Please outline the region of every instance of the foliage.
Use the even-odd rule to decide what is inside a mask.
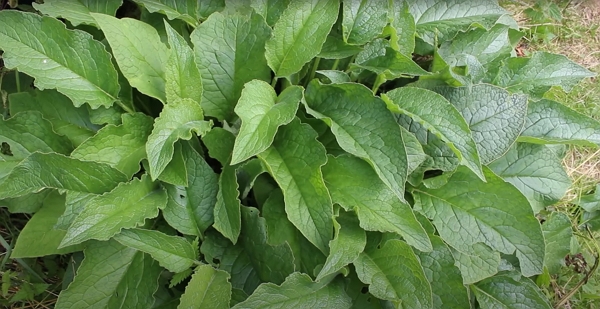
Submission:
[[[556,144],[600,145],[600,123],[542,96],[554,85],[567,90],[592,73],[561,55],[539,52],[528,58],[515,57],[513,48],[522,35],[513,19],[492,0],[477,6],[458,0],[331,1],[327,0],[287,1],[136,1],[143,9],[123,19],[120,0],[79,2],[47,1],[34,7],[46,16],[13,10],[0,11],[0,48],[5,66],[16,80],[16,89],[2,87],[7,94],[0,126],[0,203],[14,213],[33,213],[11,253],[14,259],[84,251],[75,276],[60,294],[55,308],[352,308],[425,308],[506,307],[551,308],[548,300],[534,282],[559,270],[573,237],[568,221],[546,210],[563,196],[570,182],[561,166]],[[598,213],[596,195],[582,200],[589,214]],[[23,73],[34,78],[33,87],[20,83]],[[548,216],[542,225],[536,216]]]

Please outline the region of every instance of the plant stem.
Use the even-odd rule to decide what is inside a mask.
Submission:
[[[124,104],[121,100],[117,100],[116,102],[122,109],[131,114],[135,113],[135,111],[131,108]]]
[[[278,79],[279,78],[275,77],[272,79],[271,85],[273,89],[274,88],[275,90],[276,84],[277,86]]]
[[[320,61],[321,58],[317,57],[315,59],[311,68],[310,73],[307,80],[306,79],[305,86],[306,86],[314,79],[316,71],[318,68]]]
[[[382,74],[378,74],[374,84],[372,88],[372,91],[374,95],[375,95],[378,90],[378,89],[386,80],[384,75]]]
[[[336,59],[333,64],[331,70],[336,70],[339,64],[340,60],[341,59]]]
[[[17,90],[17,92],[21,92],[21,88],[19,72],[16,69],[15,71],[15,78]]]

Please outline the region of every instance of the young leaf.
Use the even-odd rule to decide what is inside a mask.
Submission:
[[[56,89],[70,98],[76,107],[88,102],[93,109],[102,106],[109,107],[116,101],[119,93],[118,74],[111,61],[111,56],[106,50],[104,45],[94,39],[87,33],[77,30],[68,30],[64,24],[56,19],[14,10],[3,10],[0,14],[0,49],[4,51],[3,59],[5,66],[9,69],[16,69],[35,78],[35,86],[39,89]],[[53,45],[55,48],[46,48]]]
[[[91,15],[96,21],[103,32],[112,49],[113,55],[122,73],[132,86],[136,88],[142,93],[160,100],[166,103],[165,86],[165,78],[164,67],[168,59],[169,52],[165,44],[161,42],[159,35],[155,28],[141,21],[129,18],[118,19],[114,17],[102,14],[92,13]]]
[[[303,96],[303,88],[296,86],[292,86],[285,89],[278,97],[274,90],[268,83],[258,80],[254,80],[249,82],[245,85],[235,110],[242,121],[240,130],[236,138],[233,150],[232,165],[239,163],[267,149],[273,141],[278,128],[292,121],[298,108],[298,104]]]
[[[395,89],[382,95],[382,99],[387,103],[389,109],[393,112],[406,115],[418,122],[438,137],[445,141],[459,159],[461,163],[466,166],[478,175],[481,179],[485,179],[482,170],[478,151],[467,123],[454,106],[443,97],[431,91],[419,88],[409,87],[405,87]]]
[[[471,290],[475,295],[479,304],[482,309],[501,308],[531,308],[548,309],[552,308],[547,299],[534,282],[527,278],[519,277],[515,280],[515,276],[509,273],[505,273],[500,275],[492,277],[471,286]]]
[[[569,218],[566,214],[559,212],[553,212],[547,220],[542,225],[542,229],[546,243],[546,252],[544,262],[544,266],[547,267],[549,273],[553,275],[558,273],[564,264],[565,257],[570,253],[570,246],[573,236],[573,232],[571,222]]]
[[[271,30],[262,17],[254,13],[248,16],[238,14],[226,15],[219,13],[214,13],[191,34],[190,38],[194,46],[196,63],[200,71],[203,81],[203,99],[201,103],[206,115],[221,120],[232,120],[234,116],[234,108],[240,96],[244,84],[254,79],[266,81],[270,80],[270,71],[264,56],[265,49],[265,43],[271,34]]]
[[[593,146],[600,145],[600,123],[567,107],[560,103],[553,101],[544,99],[542,100],[529,102],[527,116],[524,130],[519,138],[519,141],[544,144],[567,143]]]
[[[317,134],[309,125],[303,124],[296,118],[289,124],[280,128],[271,147],[258,156],[265,164],[270,173],[282,189],[285,200],[285,208],[289,219],[302,233],[306,238],[324,253],[328,253],[328,244],[332,237],[333,225],[333,208],[330,196],[324,183],[321,168],[327,161],[325,149],[316,139]]]
[[[134,0],[135,2],[144,6],[150,13],[158,12],[166,15],[168,19],[180,19],[194,27],[198,25],[199,19],[197,16],[198,7],[199,3],[204,1],[190,0],[179,1],[177,0]]]
[[[37,10],[46,15],[57,18],[63,18],[69,21],[74,27],[83,24],[97,26],[96,22],[90,13],[100,13],[114,16],[117,10],[122,4],[122,0],[47,0],[40,4],[36,2],[32,3],[33,7]]]
[[[291,1],[288,7],[281,15],[279,20],[275,23],[272,37],[267,41],[265,56],[269,66],[275,73],[276,77],[288,77],[293,74],[299,72],[305,64],[318,55],[330,31],[338,16],[339,4],[339,0],[309,0],[307,1]]]
[[[224,271],[215,269],[209,265],[200,265],[196,270],[187,286],[179,304],[178,309],[201,309],[205,308],[218,309],[225,309],[229,308],[229,304],[231,297],[231,283],[227,282],[231,275]]]
[[[123,229],[132,228],[143,224],[146,219],[156,217],[159,210],[165,207],[167,197],[165,191],[150,180],[145,174],[141,179],[135,179],[128,183],[122,183],[113,190],[88,201],[85,207],[69,227],[60,247],[77,244],[90,239],[106,240],[112,237]]]
[[[408,164],[408,171],[407,171],[409,175],[415,171],[427,158],[427,156],[424,152],[423,148],[415,135],[403,127],[401,125],[400,127],[407,154]]]
[[[177,273],[190,268],[198,258],[198,254],[190,242],[184,238],[176,236],[170,236],[156,230],[135,229],[123,230],[113,238],[123,245],[151,255],[154,259],[158,261],[161,266],[172,272]]]
[[[292,273],[280,286],[270,283],[261,284],[251,296],[246,300],[233,307],[233,309],[249,309],[254,308],[269,309],[284,308],[311,309],[319,308],[338,309],[346,309],[352,306],[351,300],[345,292],[342,282],[338,280],[330,282],[313,282],[308,275],[299,273]]]
[[[183,156],[182,144],[186,142],[182,140],[174,143],[173,155],[170,162],[166,166],[162,173],[158,176],[158,180],[159,180],[167,184],[171,184],[179,186],[187,186],[188,182],[186,166],[185,160]],[[145,169],[149,171],[149,167],[146,164]],[[144,161],[145,164],[148,161]]]
[[[363,45],[369,42],[381,34],[387,23],[388,4],[388,0],[352,0],[343,2],[343,16],[342,25],[344,41],[350,44],[357,45]]]
[[[402,202],[377,176],[369,164],[355,157],[345,155],[337,157],[329,156],[327,164],[322,168],[325,182],[334,202],[339,204],[348,211],[353,210],[357,213],[362,228],[370,231],[391,232],[399,234],[411,245],[422,251],[431,251],[432,247],[426,232],[417,220],[409,205]]]
[[[122,114],[122,125],[118,126],[108,125],[99,130],[97,134],[84,142],[72,152],[71,157],[75,159],[105,163],[124,173],[129,179],[140,170],[140,161],[146,157],[146,142],[152,130],[153,119],[141,113]]]
[[[241,229],[241,215],[240,211],[241,203],[239,199],[238,183],[237,181],[236,168],[228,165],[223,167],[222,172],[219,178],[219,191],[218,189],[216,204],[214,210],[214,228],[220,232],[234,244],[237,242]]]
[[[154,181],[162,173],[173,157],[174,149],[174,144],[178,139],[190,140],[193,132],[200,136],[209,131],[212,125],[212,121],[204,121],[204,116],[201,107],[195,102],[189,99],[183,99],[172,102],[165,106],[160,115],[155,121],[154,128],[151,133],[146,144],[146,150],[150,167],[150,174]]]
[[[291,0],[252,0],[250,4],[252,8],[266,20],[268,25],[272,27],[279,19],[281,15],[288,6]]]
[[[489,167],[499,176],[516,187],[528,199],[531,206],[536,213],[545,207],[550,205],[556,202],[562,198],[571,184],[571,180],[565,172],[560,159],[552,150],[543,145],[539,145],[523,143],[517,143],[502,157],[490,164]]]
[[[124,307],[134,309],[146,309],[151,307],[154,302],[153,294],[158,289],[158,279],[163,269],[147,254],[121,245],[115,240],[103,242],[91,242],[85,250],[85,258],[77,270],[77,274],[68,288],[60,293],[55,308],[60,309],[83,308],[113,308]]]
[[[400,240],[392,239],[381,245],[360,254],[358,259],[353,263],[356,269],[358,276],[362,282],[369,285],[369,292],[378,298],[391,301],[395,304],[402,303],[403,307],[410,308],[433,308],[432,290],[417,256],[413,252],[410,246]]]
[[[202,100],[202,92],[203,88],[200,73],[195,64],[195,59],[193,51],[186,41],[170,24],[165,21],[164,23],[168,38],[170,49],[169,57],[165,66],[165,83],[166,99],[169,103],[177,101],[179,99],[190,99],[199,104]]]
[[[545,244],[539,223],[528,206],[528,201],[518,190],[485,168],[484,173],[487,183],[483,182],[463,167],[459,167],[443,187],[432,189],[422,186],[413,191],[415,202],[415,209],[421,212],[433,221],[442,239],[451,246],[459,250],[479,242],[485,243],[493,249],[506,254],[511,254],[515,252],[520,264],[522,273],[526,276],[542,273]]]
[[[380,55],[370,58],[363,62],[357,63],[356,66],[382,75],[387,79],[394,79],[402,77],[406,75],[422,76],[431,74],[429,72],[423,69],[408,56],[404,55],[390,47],[386,47],[383,55]]]
[[[364,86],[357,84],[344,84],[322,85],[317,81],[310,83],[306,93],[306,103],[308,113],[325,122],[330,126],[339,144],[344,150],[365,160],[370,164],[382,180],[400,199],[404,201],[404,191],[408,168],[407,157],[401,131],[392,114],[387,110],[383,101],[376,97]]]

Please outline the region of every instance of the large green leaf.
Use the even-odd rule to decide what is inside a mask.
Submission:
[[[442,95],[457,108],[468,124],[471,131],[479,153],[482,164],[486,165],[505,154],[517,139],[524,126],[527,109],[527,97],[519,94],[512,94],[501,88],[487,84],[481,84],[470,87],[438,87],[433,90]]]
[[[35,152],[17,165],[8,175],[5,180],[0,186],[0,199],[11,197],[16,197],[39,191],[40,189],[47,188],[66,189],[81,192],[86,192],[100,194],[111,190],[121,182],[127,181],[126,176],[117,170],[103,163],[92,162],[76,160],[56,153],[39,153]]]
[[[41,209],[35,213],[20,232],[10,258],[36,257],[57,254],[65,254],[76,251],[82,250],[83,246],[72,246],[60,249],[57,249],[66,232],[62,230],[56,230],[53,228],[59,218],[65,209],[65,197],[54,191],[48,195],[44,201]]]
[[[308,0],[306,1],[291,1],[288,7],[281,15],[279,20],[275,23],[272,37],[267,41],[265,56],[269,66],[275,73],[276,77],[288,77],[293,74],[299,72],[305,64],[318,55],[330,31],[338,16],[339,4],[339,0]]]
[[[150,174],[153,180],[158,178],[165,169],[173,157],[174,149],[174,144],[178,139],[189,140],[193,137],[192,132],[200,136],[209,131],[212,125],[212,121],[204,121],[204,116],[201,107],[195,102],[189,99],[183,99],[170,103],[164,107],[158,118],[155,119],[154,127],[150,135],[146,144],[146,150],[150,167]]]
[[[424,186],[414,189],[415,208],[432,220],[442,239],[451,246],[461,251],[481,241],[496,250],[506,254],[515,253],[520,262],[521,270],[525,276],[529,276],[541,273],[543,264],[545,244],[540,225],[529,206],[526,198],[515,188],[486,168],[483,173],[488,182],[482,181],[463,167],[459,167],[457,171],[449,178],[447,183],[439,188],[430,189]]]
[[[391,47],[386,47],[383,55],[379,55],[368,59],[367,60],[356,65],[357,67],[365,69],[381,75],[388,79],[394,79],[402,77],[406,75],[412,75],[416,76],[429,75],[430,73],[422,68],[408,56],[405,55],[395,50]]]
[[[168,60],[169,52],[165,44],[161,42],[157,30],[153,27],[139,20],[128,18],[118,19],[108,15],[92,13],[91,14],[102,30],[112,50],[112,53],[122,73],[132,86],[136,88],[142,93],[158,99],[163,102],[166,102],[165,88],[165,75],[164,68],[165,64]]]
[[[337,157],[330,156],[327,163],[323,168],[324,179],[334,202],[339,204],[347,210],[354,210],[357,214],[360,221],[360,226],[365,230],[396,233],[400,235],[411,245],[423,251],[430,251],[432,247],[426,232],[417,220],[410,206],[402,202],[377,176],[369,164],[355,157],[346,155]]]
[[[292,0],[252,0],[250,6],[258,13],[264,17],[267,22],[269,26],[273,26],[279,19],[281,15],[288,6]]]
[[[475,295],[479,304],[482,309],[502,308],[519,309],[533,308],[540,309],[548,309],[552,308],[548,302],[546,297],[535,284],[529,279],[518,276],[516,279],[512,273],[506,273],[492,277],[471,286],[471,290]]]
[[[191,99],[199,104],[202,99],[202,92],[203,88],[200,73],[195,64],[195,59],[193,51],[186,41],[170,24],[165,21],[165,28],[167,33],[170,50],[169,57],[165,67],[165,79],[166,83],[165,87],[167,103],[173,102],[179,99]]]
[[[146,219],[156,217],[160,209],[165,208],[167,197],[165,192],[157,183],[153,183],[148,176],[144,175],[141,179],[135,179],[130,182],[121,184],[108,193],[92,198],[86,203],[85,207],[74,220],[61,243],[61,247],[80,243],[90,239],[107,240],[124,229],[131,228],[142,225]]]
[[[35,86],[39,89],[56,89],[70,98],[77,107],[87,102],[93,108],[104,106],[109,107],[116,101],[119,93],[118,74],[111,61],[111,56],[100,42],[93,40],[92,36],[82,31],[74,30],[68,30],[63,23],[53,18],[12,10],[5,10],[0,13],[0,49],[4,51],[3,60],[6,67],[10,69],[14,68],[35,78]]]
[[[402,303],[402,306],[408,308],[433,308],[432,290],[419,260],[409,245],[399,240],[392,239],[379,246],[366,251],[360,254],[358,259],[354,263],[358,276],[362,282],[369,285],[369,292],[378,298],[391,301],[396,304]]]
[[[202,265],[197,268],[186,288],[185,292],[181,297],[180,305],[176,308],[183,309],[202,309],[206,308],[217,309],[225,309],[230,308],[229,304],[231,296],[231,283],[227,282],[231,275],[224,271],[215,269],[209,265]]]
[[[528,199],[531,206],[536,213],[545,207],[550,205],[556,202],[562,198],[571,184],[571,180],[565,172],[560,159],[552,150],[544,145],[539,145],[523,143],[517,143],[502,157],[490,164],[489,167],[499,176],[516,187]]]
[[[151,13],[158,12],[166,15],[168,19],[180,19],[186,22],[192,26],[197,26],[199,21],[197,16],[198,6],[201,1],[195,0],[186,0],[182,1],[178,0],[133,0],[137,3],[143,5]]]
[[[99,130],[97,134],[84,142],[72,152],[71,157],[75,159],[105,163],[124,173],[129,179],[140,170],[140,161],[146,158],[146,142],[152,130],[153,119],[141,113],[122,114],[122,125],[117,126],[113,125],[108,125]]]
[[[14,198],[10,198],[6,199],[0,201],[0,207],[6,207],[10,213],[34,213],[40,209],[43,205],[44,200],[51,191],[52,193],[52,189],[43,189],[37,192]]]
[[[196,63],[201,73],[204,88],[202,106],[207,116],[215,117],[220,120],[232,120],[234,116],[234,108],[241,94],[244,84],[255,79],[267,81],[270,79],[270,71],[264,56],[266,40],[270,37],[271,31],[262,16],[254,13],[248,16],[236,14],[230,15],[224,15],[220,13],[214,13],[193,32],[190,38],[194,45]]]
[[[417,137],[413,133],[409,131],[404,127],[400,126],[405,147],[407,153],[408,165],[408,173],[409,175],[415,171],[427,158],[427,156],[424,152],[423,148],[420,143]]]
[[[393,90],[382,95],[383,100],[387,103],[390,110],[397,113],[407,115],[447,143],[459,159],[461,164],[465,165],[474,172],[481,178],[484,179],[479,154],[468,125],[457,109],[442,96],[431,91],[419,88],[409,87],[404,87]]]
[[[393,0],[390,1],[388,17],[389,21],[389,26],[388,30],[390,33],[390,46],[399,52],[405,55],[410,55],[414,52],[415,46],[416,26],[414,18],[410,12],[407,1],[401,0]]]
[[[600,145],[600,123],[593,119],[568,108],[562,104],[554,101],[544,99],[529,103],[525,127],[519,139],[520,141],[545,144],[564,143],[580,144],[593,146]]]
[[[388,5],[388,0],[351,0],[343,2],[343,19],[342,23],[343,35],[345,42],[356,45],[364,45],[381,34],[387,23]]]
[[[242,124],[237,136],[233,150],[233,155],[231,164],[237,164],[267,149],[272,142],[279,127],[292,121],[295,116],[299,103],[303,96],[303,89],[297,86],[287,87],[278,97],[275,91],[268,83],[258,80],[254,80],[249,82],[245,85],[238,103],[235,108],[235,112],[240,117]]]
[[[227,165],[223,167],[222,171],[219,178],[219,191],[218,189],[216,204],[214,208],[214,228],[220,232],[234,244],[236,244],[241,231],[241,214],[240,210],[241,204],[239,197],[238,184],[236,172],[236,167]]]
[[[42,13],[57,18],[63,18],[69,21],[73,26],[77,26],[81,24],[87,24],[96,26],[96,22],[90,13],[100,13],[114,16],[117,10],[122,4],[122,0],[46,0],[41,4],[36,2],[32,3],[33,7]]]
[[[282,309],[286,308],[309,309],[346,309],[351,307],[351,301],[344,291],[343,283],[338,280],[330,282],[313,282],[308,275],[299,273],[294,273],[287,277],[284,283],[279,286],[272,283],[261,284],[249,298],[233,307],[233,309],[251,309],[255,308],[268,309]]]
[[[460,270],[464,284],[472,284],[495,275],[498,271],[501,262],[501,258],[500,254],[481,242],[473,244],[472,246],[462,246],[459,250],[452,248],[452,254],[455,260],[454,265]]]
[[[404,201],[404,191],[408,167],[407,156],[401,131],[393,116],[387,109],[383,101],[376,97],[364,86],[357,84],[343,84],[321,85],[317,80],[310,83],[306,93],[306,99],[307,111],[317,118],[321,119],[329,125],[339,144],[344,150],[365,160],[370,164],[382,180],[400,199]]]
[[[509,37],[509,27],[506,25],[499,24],[488,30],[478,28],[459,34],[453,39],[442,44],[437,51],[438,55],[443,58],[445,62],[452,66],[459,66],[464,65],[464,55],[470,55],[475,57],[481,65],[485,65],[501,57],[509,57],[512,50],[512,46]]]
[[[546,243],[546,252],[544,261],[544,265],[548,268],[548,272],[553,275],[558,273],[564,264],[565,258],[570,252],[570,246],[573,236],[573,232],[571,222],[569,218],[566,214],[559,212],[553,212],[547,220],[542,225],[542,229]]]
[[[309,125],[303,124],[297,118],[289,124],[280,128],[271,147],[258,156],[264,162],[270,173],[282,189],[285,200],[285,208],[289,219],[302,233],[308,239],[324,253],[328,253],[328,244],[332,237],[333,225],[333,208],[330,196],[324,183],[321,168],[327,161],[325,149],[316,139],[317,134]]]
[[[93,309],[114,308],[146,309],[151,307],[154,302],[153,294],[158,289],[158,279],[163,269],[149,255],[121,245],[115,240],[103,242],[92,242],[85,250],[85,258],[77,270],[77,274],[68,288],[60,293],[55,309],[89,308]]]

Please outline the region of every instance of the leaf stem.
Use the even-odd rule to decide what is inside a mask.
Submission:
[[[15,70],[15,77],[17,92],[21,92],[21,87],[20,78],[18,70]]]
[[[336,70],[339,64],[340,60],[341,59],[336,59],[333,64],[331,70]]]
[[[117,105],[119,105],[122,109],[131,114],[135,113],[135,111],[131,108],[129,107],[120,100],[116,100]]]
[[[378,74],[374,84],[373,83],[372,91],[374,95],[375,95],[379,88],[386,80],[384,74]]]
[[[277,84],[278,80],[278,79],[279,78],[275,77],[272,79],[271,85],[274,90]]]
[[[310,71],[310,73],[305,83],[305,87],[306,86],[314,79],[316,71],[318,68],[321,58],[317,57],[314,61]]]

